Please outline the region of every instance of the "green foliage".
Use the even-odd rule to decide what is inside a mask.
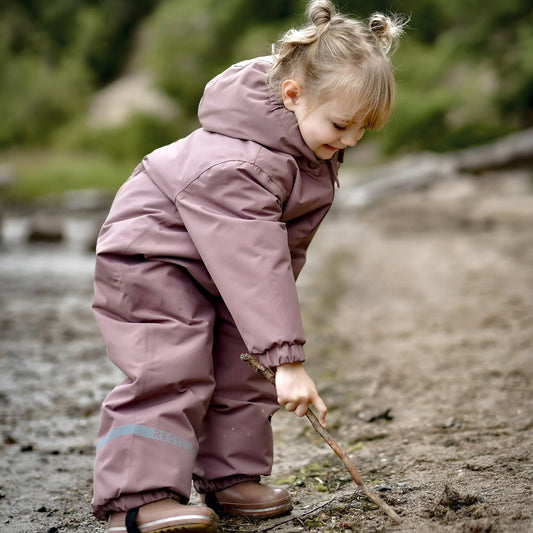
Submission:
[[[33,151],[27,150],[3,153],[3,162],[16,169],[15,179],[11,185],[1,190],[0,199],[6,202],[31,201],[36,198],[50,194],[59,194],[71,190],[98,188],[109,191],[112,195],[127,178],[135,166],[130,162],[122,162],[111,159],[101,154],[89,152],[69,152],[49,150],[43,151]]]
[[[486,142],[520,127],[520,122],[517,117],[507,116],[503,120],[501,111],[496,104],[499,93],[500,81],[489,58],[480,59],[477,63],[470,63],[466,57],[457,57],[453,40],[442,37],[437,49],[430,53],[427,45],[408,38],[396,57],[396,61],[400,66],[396,74],[398,93],[396,107],[383,139],[383,146],[388,153],[424,149],[442,151]]]
[[[277,0],[267,3],[256,0],[197,0],[193,3],[168,0],[163,2],[146,23],[147,44],[142,61],[155,72],[161,86],[179,101],[181,106],[190,114],[195,114],[199,100],[208,81],[231,63],[253,56],[252,50],[239,46],[251,33],[255,33],[253,51],[263,55],[271,52],[266,45],[276,40],[281,26],[287,24],[287,18],[299,3],[292,0]],[[257,34],[269,40],[257,45]]]
[[[488,141],[511,131],[533,125],[533,20],[528,0],[512,0],[504,4],[488,4],[479,0],[347,0],[339,7],[364,19],[376,10],[402,14],[410,17],[407,33],[393,62],[397,65],[398,91],[397,109],[381,143],[387,153],[425,149],[443,151]],[[162,3],[147,25],[151,43],[144,60],[153,66],[163,87],[177,98],[189,114],[194,114],[205,83],[230,63],[248,57],[268,53],[268,44],[276,40],[281,31],[299,22],[306,2],[268,3],[268,11],[264,2],[236,0],[200,0],[194,4],[168,1]]]
[[[497,99],[497,105],[504,113],[519,117],[521,126],[526,127],[533,125],[533,16],[530,12],[529,17],[524,17],[517,25],[515,36],[516,40],[515,54],[509,54],[501,68],[501,76],[505,80]]]
[[[428,44],[434,43],[438,37],[448,26],[447,18],[445,14],[446,5],[448,4],[447,0],[344,0],[346,1],[337,3],[345,13],[350,13],[355,15],[361,19],[365,19],[375,12],[382,12],[391,14],[395,14],[409,18],[409,26],[416,34],[416,39],[421,42]]]
[[[345,6],[363,17],[376,10],[410,15],[407,34],[392,62],[397,65],[398,97],[396,110],[383,138],[383,145],[387,152],[427,149],[443,151],[485,142],[520,128],[531,127],[533,122],[533,13],[530,0],[512,0],[501,3],[488,3],[484,0],[347,0]]]
[[[2,68],[2,82],[0,86],[0,113],[2,120],[0,127],[0,146],[15,144],[42,143],[48,134],[58,125],[75,115],[84,104],[91,86],[88,71],[74,59],[65,58],[56,67],[52,67],[43,62],[38,56],[26,54],[16,62],[7,62]]]
[[[194,113],[199,96],[206,82],[214,73],[213,63],[217,61],[209,54],[214,48],[215,18],[211,6],[211,0],[198,0],[193,3],[185,2],[164,2],[148,22],[148,40],[144,60],[155,71],[161,85],[168,93],[175,97],[189,114]],[[216,55],[221,54],[224,47],[223,43],[216,51]]]
[[[0,111],[3,120],[0,126],[0,147],[16,144],[46,144],[48,135],[56,128],[85,111],[88,97],[97,86],[112,79],[122,67],[127,59],[134,31],[139,21],[157,4],[157,0],[110,0],[102,3],[91,0],[79,0],[74,10],[72,0],[20,0],[3,2],[0,23]]]
[[[88,150],[114,160],[134,163],[158,147],[168,144],[192,130],[194,124],[181,122],[167,121],[148,115],[139,113],[132,116],[125,124],[115,127],[97,128],[89,127],[85,121],[72,122],[57,132],[54,137],[54,146],[68,151]]]
[[[167,143],[195,128],[197,105],[207,81],[233,62],[270,52],[270,45],[289,27],[300,24],[307,0],[108,0],[4,0],[0,22],[0,149],[16,146],[47,146],[76,151],[89,150],[103,160],[133,162],[159,145]],[[488,3],[484,0],[347,0],[335,1],[341,11],[365,18],[377,10],[411,16],[406,35],[392,62],[397,65],[398,95],[396,109],[383,134],[373,134],[387,153],[425,149],[443,151],[488,141],[505,133],[533,125],[533,13],[530,0],[511,0]],[[135,51],[135,65],[150,70],[163,90],[176,100],[183,114],[172,123],[139,114],[119,128],[95,131],[85,124],[89,100],[94,91],[120,76],[133,61]]]

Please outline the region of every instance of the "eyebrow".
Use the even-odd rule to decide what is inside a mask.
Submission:
[[[344,128],[346,128],[358,123],[359,119],[359,117],[347,118],[338,116],[332,121],[336,124],[343,127]],[[362,127],[367,127],[361,120],[362,124]]]
[[[347,118],[344,116],[333,114],[332,113],[332,118],[334,122],[338,123],[349,124],[353,122],[355,122],[355,118]]]

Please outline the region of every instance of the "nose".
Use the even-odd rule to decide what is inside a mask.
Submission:
[[[344,131],[342,136],[340,140],[344,145],[349,146],[355,146],[360,139],[361,139],[364,134],[365,130],[364,128],[357,127],[353,127],[348,129]]]

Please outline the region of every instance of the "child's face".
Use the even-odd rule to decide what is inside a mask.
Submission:
[[[331,98],[322,103],[311,102],[302,94],[297,82],[293,82],[296,86],[284,85],[293,80],[287,80],[284,84],[283,100],[285,107],[295,113],[301,134],[307,145],[319,159],[330,159],[337,151],[356,144],[364,134],[366,127],[357,117],[353,117],[353,107],[344,97]]]

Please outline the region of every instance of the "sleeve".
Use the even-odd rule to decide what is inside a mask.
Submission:
[[[305,339],[285,224],[281,221],[282,192],[260,169],[249,163],[231,162],[214,166],[197,178],[176,196],[176,207],[191,238],[232,316],[249,352],[257,355],[270,368],[286,363],[305,360],[303,346]]]
[[[318,226],[314,231],[292,248],[292,267],[295,279],[297,280],[306,262],[307,250],[318,228]]]

